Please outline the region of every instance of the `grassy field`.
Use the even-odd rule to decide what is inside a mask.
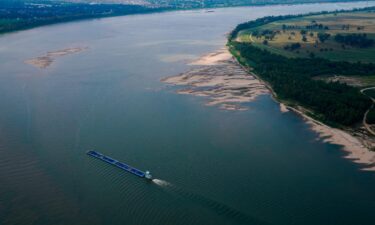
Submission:
[[[240,32],[237,40],[244,42],[250,42],[260,48],[265,48],[272,52],[280,54],[289,57],[308,57],[313,56],[326,58],[331,60],[357,62],[357,61],[366,62],[375,62],[375,45],[371,47],[363,48],[348,45],[344,45],[335,41],[333,37],[337,34],[347,35],[348,34],[366,34],[368,39],[375,39],[375,12],[365,12],[337,13],[309,16],[296,18],[274,22],[258,27]],[[321,41],[318,37],[318,33],[330,35],[327,40]],[[284,46],[290,46],[297,43],[301,46],[292,50],[290,49],[286,50]],[[267,44],[264,43],[267,38]]]
[[[348,76],[333,75],[329,76],[318,76],[312,79],[319,80],[320,80],[328,82],[337,82],[344,83],[351,86],[362,88],[370,87],[374,87],[375,85],[375,75],[363,76],[358,76],[352,75],[354,76]]]
[[[375,89],[368,89],[370,90],[365,90],[364,93],[369,96],[375,99]]]

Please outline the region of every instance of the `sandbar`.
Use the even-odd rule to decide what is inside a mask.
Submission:
[[[59,57],[60,57],[76,53],[83,51],[87,49],[87,47],[73,47],[71,48],[67,48],[65,49],[48,52],[45,55],[30,59],[26,60],[25,63],[26,63],[33,66],[37,68],[44,69],[48,67]]]
[[[241,67],[226,48],[223,48],[216,52],[203,56],[196,60],[191,62],[190,65],[197,66],[184,73],[162,79],[162,82],[183,87],[177,91],[178,94],[187,94],[207,97],[208,101],[206,103],[207,106],[218,106],[220,109],[244,111],[249,107],[244,106],[243,103],[251,102],[255,100],[258,96],[269,93],[265,85]]]

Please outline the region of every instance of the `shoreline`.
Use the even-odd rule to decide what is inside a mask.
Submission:
[[[204,55],[188,64],[199,67],[177,75],[164,78],[161,81],[168,84],[183,88],[176,90],[176,94],[188,94],[196,96],[202,96],[208,99],[207,106],[216,106],[220,109],[234,111],[239,111],[248,110],[242,104],[254,101],[258,96],[269,93],[274,101],[279,105],[281,113],[293,112],[302,118],[307,125],[309,125],[309,129],[318,135],[317,140],[322,142],[341,146],[340,150],[346,153],[344,158],[349,159],[353,162],[362,165],[361,170],[366,171],[375,171],[375,151],[370,150],[375,144],[375,140],[360,130],[350,129],[340,129],[331,127],[307,115],[308,110],[298,105],[294,106],[290,106],[287,102],[278,99],[277,95],[269,84],[251,71],[251,68],[246,67],[240,63],[237,55],[225,47],[214,52]],[[246,87],[245,91],[238,92],[238,88],[242,89]]]
[[[243,111],[249,109],[243,103],[251,102],[261,95],[268,93],[267,88],[262,84],[260,80],[255,77],[248,74],[236,61],[227,48],[223,48],[215,52],[205,55],[189,63],[193,68],[183,73],[161,79],[162,82],[172,85],[180,87],[176,92],[178,94],[190,94],[190,95],[206,97],[207,102],[204,104],[207,106],[217,106],[219,109],[235,111]]]
[[[366,135],[358,129],[358,130],[351,129],[345,130],[331,127],[309,116],[305,112],[309,111],[298,105],[295,107],[291,106],[286,102],[277,98],[277,94],[273,90],[270,84],[267,83],[249,69],[240,63],[238,57],[235,53],[231,52],[236,61],[246,72],[262,82],[270,92],[273,100],[280,105],[280,113],[285,113],[291,111],[303,118],[306,123],[310,126],[310,129],[318,135],[317,139],[323,142],[338,145],[342,147],[341,149],[346,153],[345,158],[363,166],[360,170],[367,171],[375,171],[375,151],[370,151],[375,145],[375,139]]]
[[[301,111],[291,106],[287,106],[288,109],[300,116],[301,116],[310,127],[311,130],[318,134],[318,138],[317,139],[323,142],[337,145],[342,146],[341,150],[347,154],[343,157],[363,166],[360,170],[367,171],[375,171],[375,152],[370,150],[366,145],[365,140],[358,138],[352,134],[347,130],[340,129],[331,127],[325,124],[310,117]]]
[[[10,34],[22,31],[30,30],[36,28],[74,22],[77,22],[91,20],[111,18],[126,16],[142,15],[151,14],[163,13],[183,11],[206,10],[220,9],[227,8],[252,7],[282,6],[300,5],[323,4],[335,4],[339,3],[343,4],[348,3],[358,3],[375,2],[375,0],[363,1],[365,0],[342,0],[336,1],[332,0],[324,1],[318,1],[314,2],[306,2],[300,1],[302,2],[284,3],[265,3],[238,5],[220,6],[216,6],[197,8],[169,8],[165,7],[155,8],[149,8],[154,10],[134,13],[125,14],[127,13],[122,14],[106,15],[89,16],[80,18],[64,18],[64,20],[58,21],[45,21],[42,23],[37,23],[29,25],[21,26],[13,29],[0,31],[0,37],[4,35]]]

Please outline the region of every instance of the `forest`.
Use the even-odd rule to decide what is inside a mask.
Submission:
[[[339,43],[348,45],[356,47],[365,48],[372,47],[374,44],[374,40],[372,39],[367,38],[367,36],[364,32],[363,34],[349,34],[345,35],[339,34],[335,35],[334,40]]]
[[[361,1],[359,0],[255,0],[251,1],[245,0],[183,0],[179,1],[171,0],[84,0],[0,0],[0,34],[3,33],[35,27],[50,24],[83,19],[107,17],[134,14],[165,11],[172,10],[206,8],[238,6],[253,5],[286,4],[322,2]]]
[[[296,103],[314,112],[314,117],[328,124],[336,126],[338,125],[351,126],[361,121],[365,113],[372,103],[370,99],[360,93],[358,89],[339,82],[328,82],[312,79],[314,76],[336,74],[345,75],[371,75],[375,74],[375,64],[370,64],[339,62],[334,62],[320,58],[289,58],[271,53],[248,44],[233,41],[229,44],[234,50],[239,52],[242,60],[245,60],[245,64],[249,65],[253,68],[255,73],[270,84],[280,99],[291,101]]]
[[[342,61],[332,61],[327,59],[315,57],[313,54],[308,58],[299,57],[295,58],[289,58],[255,46],[250,43],[244,43],[235,41],[237,34],[244,29],[254,28],[274,21],[292,18],[302,16],[298,15],[296,16],[288,16],[266,17],[238,25],[229,36],[228,45],[233,53],[239,57],[239,61],[245,65],[251,67],[258,76],[270,84],[277,95],[279,99],[295,103],[304,107],[312,112],[311,116],[327,124],[334,126],[352,126],[362,121],[365,112],[371,107],[372,101],[366,96],[360,93],[359,89],[339,82],[328,82],[312,78],[323,75],[350,75],[363,76],[375,74],[375,63],[353,63]]]
[[[106,4],[71,3],[59,1],[54,2],[45,0],[37,1],[16,1],[2,0],[0,3],[0,33],[24,29],[49,24],[82,19],[104,17],[144,13],[159,11],[164,10],[161,8],[150,8],[138,5]]]
[[[146,1],[154,5],[163,6],[186,9],[187,8],[202,8],[207,7],[205,8],[220,7],[240,6],[251,5],[261,5],[282,4],[295,4],[299,3],[332,2],[340,2],[353,1],[351,0],[250,0],[252,1],[246,0],[177,0],[179,1],[173,0],[148,0]],[[88,2],[91,0],[84,0]],[[105,0],[108,1],[110,0]]]

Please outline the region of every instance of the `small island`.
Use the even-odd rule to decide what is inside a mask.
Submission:
[[[65,49],[48,52],[45,55],[30,59],[26,60],[25,63],[26,63],[33,66],[37,68],[44,69],[48,67],[59,57],[77,53],[83,51],[87,49],[87,47],[74,47],[70,48],[67,48]]]

